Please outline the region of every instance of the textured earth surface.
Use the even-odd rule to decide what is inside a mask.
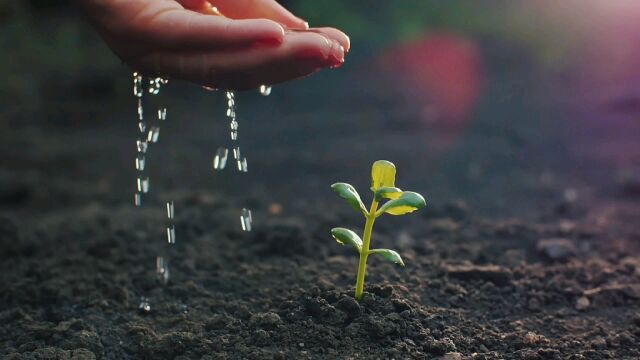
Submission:
[[[152,193],[140,210],[132,206],[136,126],[128,69],[79,68],[74,74],[49,71],[33,75],[30,102],[12,93],[2,95],[9,105],[0,112],[0,357],[10,359],[640,359],[640,187],[633,177],[618,182],[609,166],[575,153],[570,120],[547,103],[546,90],[531,85],[532,72],[504,48],[497,57],[488,52],[486,93],[475,117],[459,133],[423,119],[424,109],[411,105],[383,77],[370,76],[375,69],[368,55],[355,52],[352,65],[292,84],[275,87],[269,99],[249,92],[238,95],[241,146],[249,161],[249,176],[211,172],[211,156],[228,135],[222,95],[172,82],[155,101],[168,105],[169,115],[158,142],[149,149],[148,164]],[[361,230],[363,220],[328,188],[336,180],[352,183],[366,200],[371,162],[384,157],[399,166],[397,186],[425,194],[429,207],[406,217],[384,217],[375,224],[374,246],[397,249],[408,266],[401,268],[371,258],[365,296],[359,304],[352,297],[357,261],[356,254],[332,240],[328,231],[337,225]],[[164,243],[164,202],[169,199],[176,203],[176,246],[170,255],[172,280],[164,286],[155,278],[155,258]],[[243,206],[253,209],[254,230],[242,233],[237,215]]]

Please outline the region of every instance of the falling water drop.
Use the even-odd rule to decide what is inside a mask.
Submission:
[[[146,178],[138,177],[137,180],[137,186],[138,192],[143,193],[147,193],[149,190],[149,179],[147,176]]]
[[[145,156],[139,153],[135,160],[135,164],[137,172],[138,171],[143,171],[145,167],[146,159],[145,161]]]
[[[245,156],[242,160],[238,159],[237,162],[238,170],[241,172],[248,172],[247,160]]]
[[[250,232],[252,228],[252,217],[251,210],[244,208],[243,208],[241,212],[241,216],[240,217],[242,230],[246,232]]]
[[[225,168],[226,166],[228,154],[228,149],[223,147],[219,147],[216,152],[216,154],[213,160],[213,166],[214,170],[221,170]]]
[[[171,227],[167,227],[167,240],[168,244],[172,245],[175,244],[176,239],[175,236],[175,226],[169,226]]]
[[[140,207],[142,204],[142,198],[140,193],[136,192],[134,195],[134,204],[136,207]]]
[[[148,143],[146,141],[142,140],[137,140],[136,143],[137,149],[139,153],[146,153],[148,147]]]
[[[168,261],[162,256],[157,256],[156,261],[156,274],[158,278],[163,284],[167,284],[170,278],[169,267]]]
[[[143,118],[144,111],[142,103],[142,98],[140,97],[138,98],[137,107],[137,112],[139,121],[142,122]]]
[[[141,297],[141,299],[138,308],[141,313],[149,313],[151,310],[150,302],[148,298],[144,297]]]
[[[271,86],[267,85],[261,85],[259,88],[260,94],[264,96],[268,96],[271,94],[272,88]]]
[[[147,142],[152,143],[156,143],[158,140],[159,136],[160,128],[156,126],[153,126],[149,131],[147,137]]]
[[[172,201],[170,201],[166,203],[167,213],[167,218],[171,220],[174,219],[175,213],[174,206],[174,202]]]
[[[165,119],[166,121],[167,113],[167,109],[165,108],[160,108],[162,109],[158,109],[158,120],[164,121]]]
[[[141,98],[143,94],[142,84],[143,80],[142,76],[140,75],[136,72],[134,72],[133,75],[133,92],[135,97]]]

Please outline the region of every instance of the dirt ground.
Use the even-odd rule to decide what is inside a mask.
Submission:
[[[50,72],[34,80],[33,100],[5,98],[11,105],[2,109],[0,127],[0,357],[11,359],[640,359],[640,186],[631,179],[621,183],[608,176],[609,168],[573,153],[571,119],[548,104],[545,90],[532,85],[531,69],[501,53],[489,67],[487,91],[474,119],[459,133],[419,121],[423,110],[412,106],[382,78],[375,77],[366,55],[354,55],[353,65],[295,83],[275,87],[271,98],[245,92],[238,96],[241,146],[249,161],[249,174],[212,173],[210,162],[215,149],[228,136],[222,95],[172,82],[159,98],[170,110],[158,144],[151,146],[148,162],[152,193],[142,209],[134,208],[135,104],[130,94],[130,75],[125,67],[112,74],[81,68],[76,75]],[[361,231],[362,220],[328,188],[334,181],[352,182],[368,202],[369,165],[376,159],[389,159],[398,165],[398,186],[425,194],[428,208],[406,217],[379,219],[374,230],[374,246],[396,249],[404,258],[406,269],[371,258],[364,299],[359,304],[353,298],[357,255],[332,241],[329,230],[338,225]],[[169,200],[175,201],[177,245],[170,256],[172,279],[165,287],[155,279],[154,262],[164,240],[163,202]],[[237,215],[243,206],[253,209],[254,231],[242,233]],[[438,143],[443,138],[454,139],[445,148]],[[140,308],[142,298],[148,299],[149,311]]]

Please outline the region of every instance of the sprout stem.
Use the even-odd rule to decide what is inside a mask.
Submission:
[[[372,233],[372,229],[376,218],[376,213],[378,206],[378,201],[374,199],[371,205],[369,213],[366,216],[366,220],[363,238],[363,245],[360,254],[357,278],[355,294],[356,300],[360,301],[363,295],[367,259],[369,254],[370,242]]]

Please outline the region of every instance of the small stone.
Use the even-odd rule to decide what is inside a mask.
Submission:
[[[255,314],[251,317],[249,322],[251,326],[258,327],[266,329],[271,329],[276,328],[282,324],[282,321],[279,315],[273,312],[267,312],[263,313]]]
[[[577,249],[575,245],[569,240],[564,238],[551,238],[547,239],[543,239],[539,240],[535,248],[549,259],[555,261],[565,261],[577,254]]]
[[[440,357],[439,360],[462,360],[462,354],[458,352],[449,352]]]
[[[535,345],[548,342],[548,341],[544,336],[531,332],[527,332],[523,338],[523,343],[528,346]]]
[[[440,340],[434,340],[436,339],[426,341],[423,346],[424,350],[430,353],[437,355],[444,355],[449,352],[453,352],[456,348],[455,344],[448,338],[444,338]]]
[[[575,308],[580,311],[585,310],[589,307],[591,303],[589,299],[587,297],[583,296],[576,300]]]
[[[511,271],[503,267],[495,265],[476,265],[467,264],[463,265],[449,265],[444,268],[450,277],[467,281],[472,280],[478,280],[489,281],[497,285],[503,286],[508,284],[512,277]]]

